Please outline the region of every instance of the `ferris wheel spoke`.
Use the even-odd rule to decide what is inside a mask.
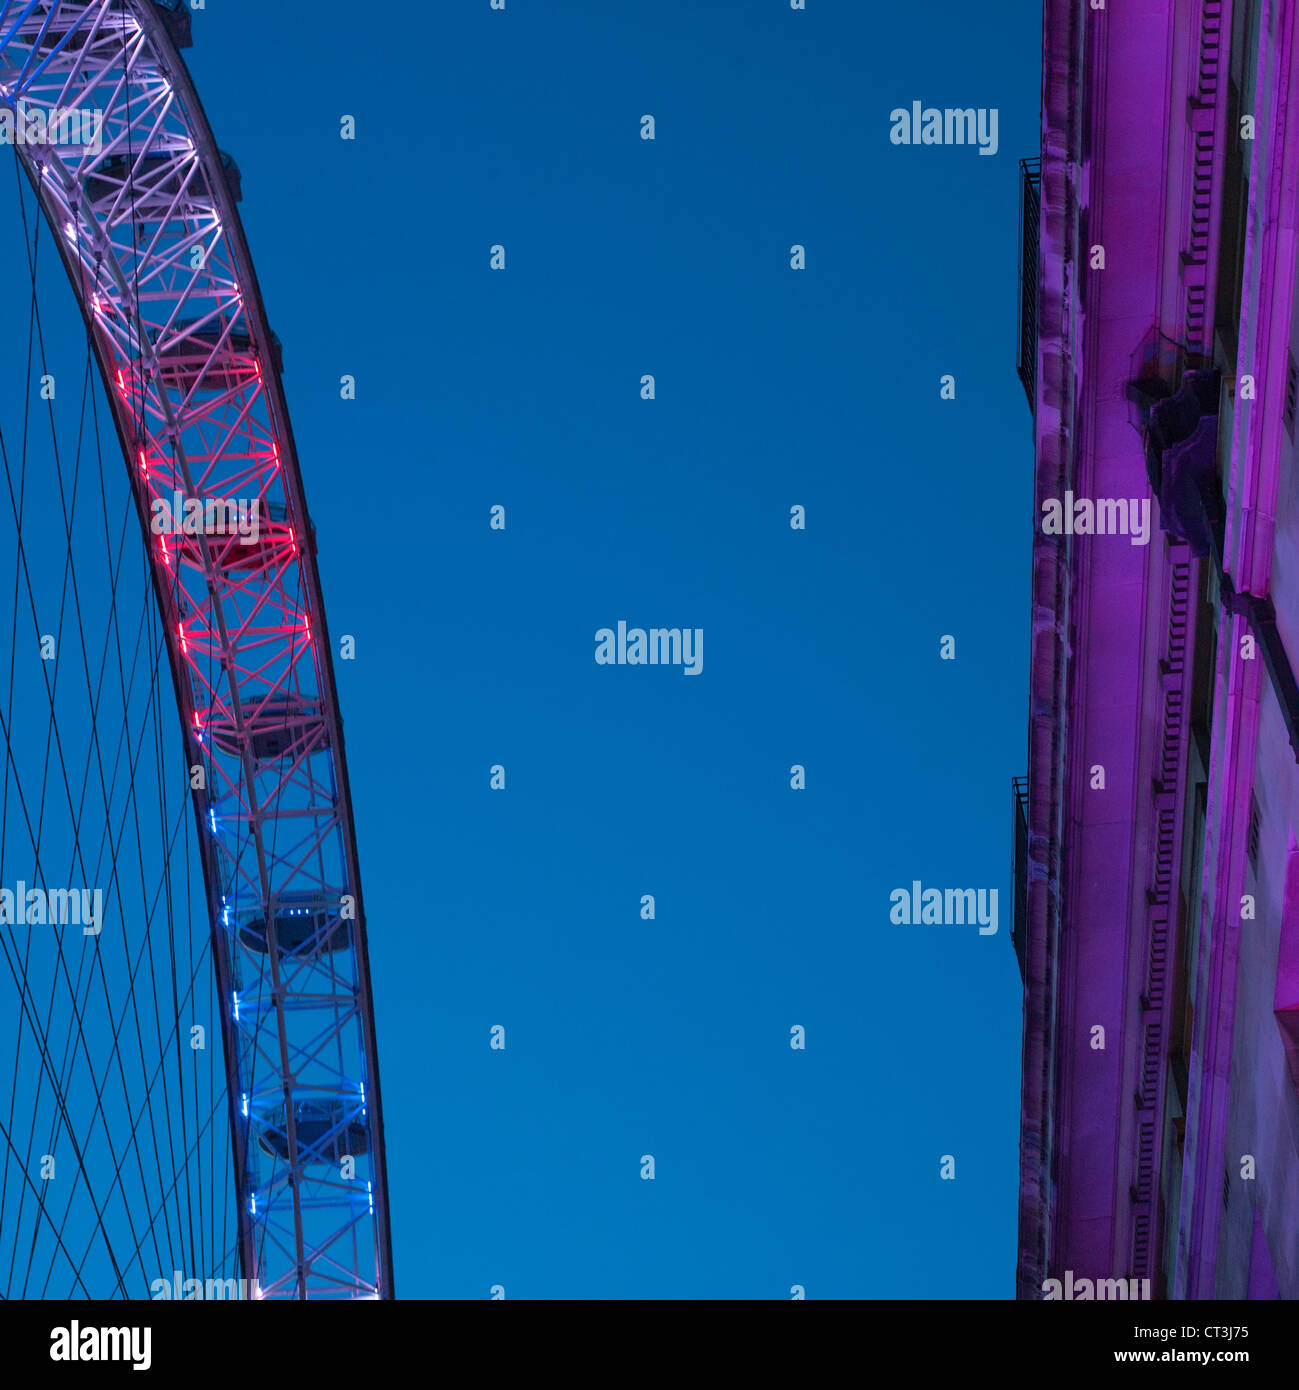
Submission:
[[[63,476],[62,458],[58,443],[57,431],[51,410],[51,423],[52,445],[55,467],[59,485],[60,503],[69,540],[66,561],[58,627],[58,639],[62,640],[64,622],[69,591],[69,578],[71,582],[71,590],[76,606],[81,649],[84,654],[89,645],[81,621],[80,604],[77,599],[77,587],[75,565],[75,557],[71,543],[71,521],[69,515],[68,499]],[[59,732],[58,716],[56,703],[58,671],[56,667],[54,683],[47,681],[47,689],[51,714],[50,729],[59,754],[59,761],[65,793],[67,797],[74,832],[77,858],[82,858],[79,829],[84,808],[84,789],[88,784],[88,776],[83,785],[82,807],[76,809],[72,808],[72,794],[69,782],[67,765],[63,753],[62,742]],[[33,288],[32,305],[35,328],[35,337],[40,346],[42,362],[42,376],[44,379],[47,364],[45,358],[44,335],[40,320],[39,297],[35,292],[36,280],[36,264],[39,253],[39,228],[41,224],[38,221],[36,234],[28,259],[29,269],[32,279]],[[94,1075],[94,1066],[90,1059],[89,1049],[84,1046],[81,1022],[81,1011],[75,1004],[78,992],[74,985],[72,991],[74,1002],[73,1013],[77,1023],[77,1036],[81,1039],[96,1096],[97,1114],[102,1113],[102,1084]],[[32,611],[35,619],[35,598],[27,572],[21,538],[21,518],[18,518],[19,550]],[[38,824],[43,825],[44,821],[45,791],[49,769],[49,745],[47,741],[45,774],[42,779],[41,811]],[[123,1085],[124,1096],[129,1100],[126,1075],[118,1055],[118,1072]],[[40,833],[38,828],[35,838],[34,851],[39,862],[40,856]],[[39,1222],[33,1233],[33,1244],[39,1232]],[[24,479],[26,475],[26,450],[24,450]],[[75,1046],[71,1050],[71,1057],[75,1062],[76,1050]],[[99,766],[101,785],[103,781],[102,762]],[[95,720],[92,712],[92,734],[95,729]],[[22,1206],[20,1202],[19,1224],[22,1220]],[[57,1118],[58,1125],[62,1125],[62,1113]],[[40,1093],[38,1088],[36,1104],[39,1105]],[[150,685],[151,692],[157,687],[155,683]],[[143,611],[146,615],[150,611],[146,606]],[[57,987],[57,980],[52,984],[52,989]],[[114,1151],[110,1137],[110,1152]],[[78,466],[80,461],[80,449],[78,449]],[[89,673],[87,667],[87,681],[89,685]],[[132,792],[135,786],[132,776]],[[127,1215],[129,1223],[130,1217],[129,1210]],[[100,459],[102,470],[102,453]],[[141,1052],[144,1046],[141,1041]],[[84,875],[84,861],[82,867]],[[154,1133],[156,1143],[156,1129]],[[24,437],[26,443],[26,431]]]

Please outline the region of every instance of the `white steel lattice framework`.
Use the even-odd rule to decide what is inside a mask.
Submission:
[[[391,1298],[393,1287],[382,1127],[365,926],[338,707],[310,524],[279,375],[279,343],[270,332],[235,205],[240,197],[238,168],[219,152],[178,48],[189,44],[189,13],[182,0],[0,0],[0,101],[28,136],[18,147],[80,301],[110,401],[150,555],[191,767],[202,767],[204,787],[194,792],[221,1002],[244,1276],[267,1298]],[[261,524],[253,545],[237,534],[153,535],[154,501],[184,498],[258,501]],[[99,148],[76,142],[68,112],[103,114]]]

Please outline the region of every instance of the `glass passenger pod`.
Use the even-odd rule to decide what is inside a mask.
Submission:
[[[323,1098],[295,1102],[294,1119],[299,1161],[303,1163],[337,1164],[346,1156],[360,1157],[368,1153],[368,1132],[358,1103],[350,1103],[340,1098]],[[286,1107],[282,1105],[272,1124],[258,1134],[259,1147],[270,1156],[288,1160],[289,1152],[286,1116]]]
[[[76,14],[65,7],[56,13],[43,37],[41,32],[55,0],[41,0],[34,13],[25,19],[19,30],[19,35],[30,42],[39,54],[47,54],[66,38],[62,52],[79,52],[87,46],[93,26],[93,15],[89,15],[78,27],[72,28]],[[185,0],[151,0],[176,48],[192,47],[192,26],[190,9]],[[110,42],[117,46],[121,44],[121,26],[110,19],[100,25],[96,43]],[[109,16],[128,14],[127,0],[110,0]]]
[[[185,319],[174,324],[168,344],[159,355],[159,374],[163,385],[185,396],[215,394],[239,389],[260,379],[261,371],[252,337],[246,332],[236,330],[228,333],[214,320],[205,327],[196,327],[203,320]],[[283,373],[283,350],[278,336],[271,333],[272,364],[277,374]]]
[[[208,560],[219,571],[256,571],[284,562],[287,554],[296,553],[296,533],[289,521],[286,504],[258,498],[255,525],[250,515],[244,516],[244,533],[231,533],[227,524],[223,533],[185,533],[183,526],[177,528],[182,533],[163,536],[168,556],[179,556],[182,563],[201,571]],[[251,508],[251,501],[244,506]]]
[[[193,148],[183,147],[173,150],[156,150],[142,154],[119,152],[106,157],[85,178],[85,192],[90,203],[115,202],[129,182],[132,188],[123,202],[146,211],[162,202],[169,205],[179,192],[194,158]],[[233,202],[242,201],[241,171],[230,153],[220,152],[220,162]]]
[[[280,894],[273,919],[275,939],[281,955],[329,954],[347,949],[350,944],[349,921],[339,918],[342,907],[339,897],[316,892]],[[237,928],[239,941],[250,950],[263,955],[269,951],[267,920],[259,911],[259,915],[240,922]]]
[[[270,762],[314,748],[324,751],[325,740],[316,736],[324,730],[323,706],[319,700],[295,694],[260,700],[253,696],[244,695],[245,728],[250,731],[253,757],[257,762]],[[223,752],[234,757],[240,756],[243,747],[233,720],[227,715],[218,715],[207,727],[213,744]]]
[[[152,0],[153,7],[161,13],[160,17],[173,42],[178,49],[192,46],[192,27],[190,7],[185,0]],[[114,8],[123,3],[123,0],[114,0]]]

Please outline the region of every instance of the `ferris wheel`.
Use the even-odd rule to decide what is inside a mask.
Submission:
[[[192,38],[185,0],[0,0],[0,121],[16,151],[4,292],[17,295],[0,376],[0,533],[0,568],[16,596],[0,620],[0,726],[7,754],[0,785],[0,1287],[5,1297],[205,1298],[237,1278],[256,1298],[392,1298],[393,1276],[377,1055],[364,913],[339,707],[309,512],[281,382],[281,345],[269,326],[238,213],[240,170],[217,146],[180,51]],[[85,333],[55,335],[70,281]]]

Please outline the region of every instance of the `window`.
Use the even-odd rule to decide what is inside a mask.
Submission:
[[[1284,418],[1286,430],[1292,442],[1295,436],[1296,407],[1299,402],[1299,370],[1292,352],[1288,356]]]

